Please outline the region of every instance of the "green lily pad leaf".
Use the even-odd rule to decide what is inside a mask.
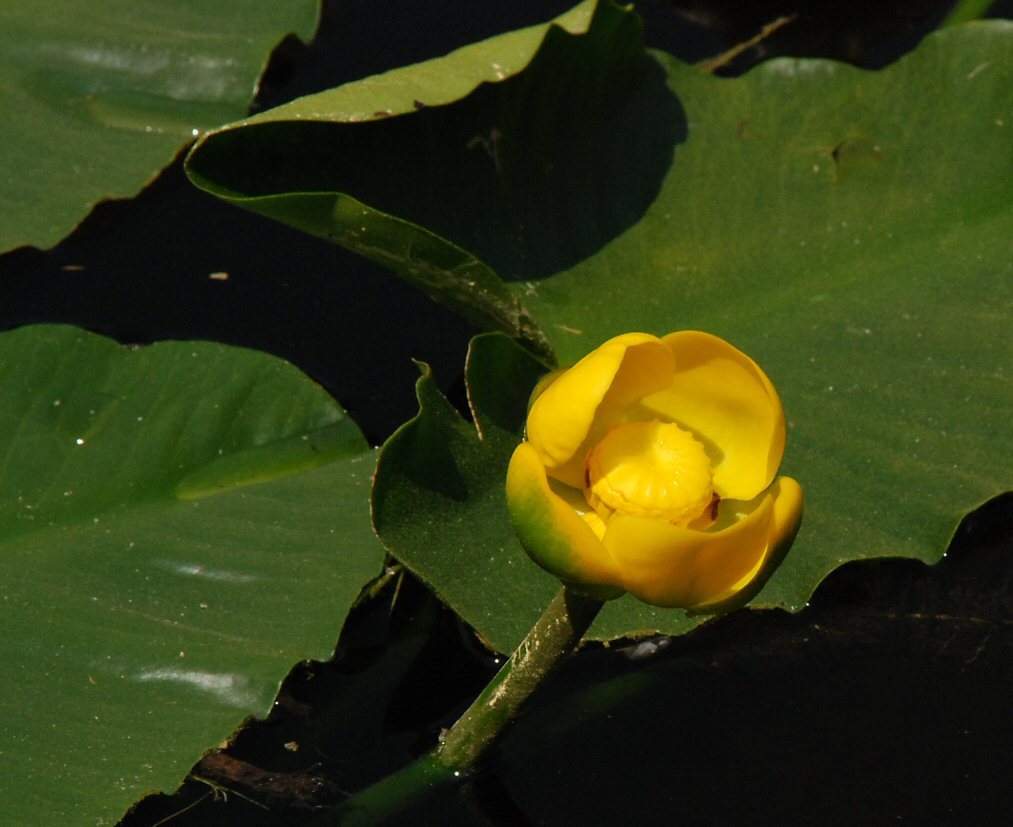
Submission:
[[[329,239],[393,269],[478,325],[521,336],[545,352],[545,340],[520,301],[505,286],[502,279],[551,273],[600,247],[603,231],[613,235],[631,224],[653,196],[667,161],[675,115],[673,107],[650,108],[652,100],[670,101],[660,68],[643,53],[639,18],[607,5],[595,15],[595,4],[587,1],[551,24],[532,27],[462,49],[442,58],[300,99],[207,135],[190,153],[186,168],[193,183],[231,202]],[[641,136],[599,116],[609,106],[653,113]],[[617,145],[642,156],[644,174],[616,186],[627,171],[614,155]],[[586,209],[606,197],[612,200],[601,227],[586,222]],[[530,118],[532,102],[542,106],[551,101],[553,117]],[[597,87],[593,97],[573,93],[588,83]],[[557,247],[548,242],[562,230],[565,243]],[[559,132],[556,117],[565,118],[570,128]],[[574,153],[573,135],[585,135]],[[341,154],[332,152],[335,140],[344,144]],[[643,90],[632,82],[647,75]]]
[[[299,102],[308,124],[270,119],[211,135],[190,160],[195,179],[254,210],[284,200],[290,222],[343,243],[358,229],[347,213],[333,208],[335,189],[398,224],[398,234],[369,230],[364,251],[375,258],[434,248],[434,237],[471,254],[499,276],[565,365],[620,331],[702,329],[722,336],[757,359],[780,391],[790,423],[784,469],[806,490],[806,516],[793,550],[753,604],[799,609],[826,574],[848,560],[895,555],[936,562],[963,515],[1011,487],[1013,432],[1001,426],[1013,404],[1008,374],[1013,357],[1007,328],[1013,271],[1008,239],[1013,236],[1013,158],[1007,133],[1013,126],[1013,24],[991,21],[946,28],[892,66],[873,73],[826,60],[775,59],[736,79],[715,78],[659,52],[643,53],[634,13],[602,3],[580,29],[550,28],[522,71],[456,101],[368,124],[343,122],[346,96],[353,96],[359,113],[386,106],[389,75]],[[401,70],[395,77],[461,91],[460,68],[449,58]],[[324,150],[333,162],[322,171],[301,167],[297,157],[317,159]],[[495,39],[472,48],[497,55],[508,40]],[[435,296],[458,277],[450,269],[436,279]],[[544,341],[518,328],[512,331],[544,351]],[[666,619],[627,630],[668,629]],[[426,243],[405,241],[405,234],[425,234]],[[440,266],[436,255],[417,267]]]
[[[0,124],[4,137],[0,145],[0,165],[6,172],[0,193],[0,252],[26,245],[47,248],[62,239],[101,199],[132,197],[196,135],[245,114],[270,51],[290,31],[306,40],[317,26],[317,0],[244,0],[216,4],[139,0],[93,3],[86,0],[67,0],[42,7],[29,0],[6,0],[0,10]]]
[[[927,39],[914,54],[876,74],[825,61],[776,60],[732,81],[711,78],[660,55],[693,130],[679,149],[661,194],[634,229],[573,269],[537,283],[526,300],[564,363],[574,360],[606,337],[625,330],[703,329],[724,337],[754,357],[778,387],[788,416],[788,444],[783,470],[803,483],[807,510],[795,547],[753,604],[800,609],[825,574],[850,559],[906,555],[931,563],[939,560],[962,516],[1013,486],[1013,431],[1000,426],[1013,404],[1008,373],[1013,357],[1007,330],[1013,275],[1008,239],[1013,236],[1013,157],[1007,132],[1013,122],[1013,24],[997,22],[948,29]]]
[[[530,560],[513,533],[506,510],[504,483],[508,461],[522,435],[529,393],[548,367],[506,336],[498,334],[483,334],[471,341],[465,375],[474,423],[466,422],[440,393],[427,367],[417,385],[420,413],[396,432],[381,449],[373,492],[374,525],[387,549],[421,578],[495,650],[511,653],[558,591],[560,583]],[[607,604],[587,635],[589,639],[607,640],[627,635],[658,630],[677,635],[699,624],[681,611],[656,609],[627,596]]]
[[[5,442],[0,502],[0,589],[4,708],[0,770],[14,794],[0,801],[0,822],[15,824],[111,824],[146,791],[174,789],[204,751],[219,744],[249,715],[266,715],[284,675],[300,659],[330,657],[346,613],[363,586],[381,572],[382,551],[371,530],[367,507],[373,456],[355,425],[324,391],[282,360],[251,351],[209,343],[168,342],[132,349],[75,328],[47,325],[20,329],[0,335],[0,432]]]

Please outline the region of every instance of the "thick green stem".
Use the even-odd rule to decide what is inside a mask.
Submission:
[[[436,748],[410,765],[353,796],[337,809],[312,820],[309,824],[367,825],[380,823],[439,790],[462,782],[517,716],[522,706],[560,660],[574,650],[604,604],[599,601],[563,587],[508,661],[458,721],[444,734]]]
[[[464,714],[445,735],[433,756],[437,763],[451,770],[465,771],[473,767],[517,716],[522,705],[546,677],[555,664],[575,648],[603,605],[600,601],[572,591],[564,587],[557,595],[505,665]]]

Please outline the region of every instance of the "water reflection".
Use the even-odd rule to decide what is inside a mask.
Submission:
[[[156,567],[181,575],[196,577],[214,581],[234,583],[249,583],[262,579],[259,575],[234,570],[209,568],[200,563],[169,560],[157,560],[153,562]]]
[[[165,682],[186,685],[213,697],[225,705],[243,709],[258,708],[260,699],[247,676],[234,673],[221,673],[166,667],[138,672],[132,678],[139,682]]]

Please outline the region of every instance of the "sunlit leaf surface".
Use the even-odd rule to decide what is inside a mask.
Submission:
[[[245,114],[271,50],[290,31],[307,40],[316,26],[317,0],[232,0],[226,3],[204,3],[197,0],[102,0],[62,0],[41,5],[29,0],[4,0],[0,9],[0,168],[4,170],[0,196],[0,251],[26,245],[48,248],[70,232],[100,199],[133,196],[198,133]]]
[[[545,350],[548,343],[523,306],[470,242],[465,249],[448,239],[447,226],[453,225],[462,241],[473,231],[490,233],[489,242],[523,259],[526,254],[512,239],[514,209],[525,211],[540,206],[523,179],[510,184],[511,195],[500,190],[502,123],[488,117],[503,108],[512,122],[522,126],[531,113],[528,87],[520,74],[538,52],[544,37],[554,42],[574,40],[567,33],[585,31],[595,4],[587,1],[559,19],[556,26],[535,26],[459,50],[441,59],[393,71],[298,100],[236,124],[201,143],[188,159],[187,170],[194,183],[228,200],[343,245],[390,268],[480,326],[522,335]],[[547,71],[570,69],[551,78],[553,98],[566,93],[573,67],[546,66]],[[559,141],[570,134],[539,132],[531,139],[549,142],[563,158],[569,149]],[[606,68],[593,52],[596,43],[584,41],[582,66]],[[634,44],[624,57],[642,65],[645,59]],[[334,139],[354,141],[337,154],[332,151]],[[429,224],[418,217],[430,209],[442,217]],[[454,115],[463,97],[466,110]],[[441,234],[429,233],[425,226],[437,227]],[[621,28],[626,19],[612,18]]]
[[[962,516],[1010,487],[1013,465],[1010,319],[1013,221],[1013,24],[996,20],[942,30],[892,66],[873,73],[825,60],[775,59],[736,79],[717,79],[660,53],[644,53],[637,16],[614,6],[584,4],[564,27],[538,28],[539,47],[517,60],[516,34],[469,47],[467,64],[460,53],[302,100],[210,136],[189,159],[192,179],[223,197],[358,250],[421,284],[453,306],[544,349],[546,339],[561,363],[571,362],[613,334],[634,329],[657,333],[696,328],[720,335],[747,352],[769,373],[783,399],[790,423],[784,469],[806,490],[806,514],[796,546],[755,602],[798,609],[828,572],[847,560],[894,555],[937,561]],[[504,287],[537,331],[497,314]],[[469,294],[455,262],[465,259],[485,274]],[[414,554],[410,530],[391,546],[406,559]],[[671,628],[665,618],[647,626],[631,621],[625,632]],[[487,76],[492,65],[506,66],[501,80]],[[409,101],[440,104],[408,109]]]
[[[148,791],[174,789],[197,758],[226,738],[249,715],[266,715],[282,678],[299,659],[329,657],[350,604],[365,584],[379,573],[382,554],[370,528],[367,504],[373,456],[355,426],[327,394],[288,364],[263,354],[209,343],[169,342],[133,350],[75,328],[38,325],[0,336],[0,430],[4,443],[0,489],[0,652],[4,713],[0,743],[0,769],[7,792],[0,800],[0,821],[6,824],[113,824],[132,802]]]

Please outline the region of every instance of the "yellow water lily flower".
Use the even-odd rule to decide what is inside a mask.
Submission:
[[[754,596],[789,548],[801,521],[803,494],[796,480],[776,476],[785,445],[785,420],[780,400],[768,377],[749,357],[719,337],[696,331],[680,331],[660,338],[639,332],[620,335],[604,343],[573,366],[550,375],[536,389],[527,420],[526,438],[511,457],[506,486],[508,507],[516,533],[533,560],[563,581],[605,600],[628,592],[650,604],[710,613],[743,604]]]

